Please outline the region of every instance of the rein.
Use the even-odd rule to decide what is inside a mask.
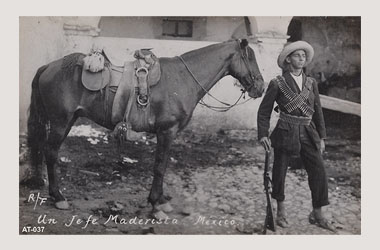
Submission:
[[[247,101],[246,101],[242,103],[238,103],[243,96],[244,94],[244,100],[245,98],[245,94],[246,90],[242,89],[241,88],[241,92],[242,92],[240,96],[234,104],[230,104],[222,101],[212,95],[206,88],[202,86],[198,80],[188,66],[184,60],[181,56],[178,56],[178,57],[182,62],[188,71],[195,81],[204,91],[204,92],[218,102],[226,106],[226,107],[211,106],[211,105],[204,103],[203,96],[199,102],[199,104],[200,104],[214,111],[221,112],[225,112],[238,105],[239,105],[243,104],[251,99],[250,97]]]
[[[212,106],[208,104],[206,104],[203,100],[202,98],[199,104],[208,108],[214,111],[219,112],[224,112],[228,111],[232,108],[236,106],[242,105],[251,100],[252,99],[251,97],[243,102],[239,103],[238,103],[242,97],[245,99],[244,90],[242,90],[242,93],[235,103],[231,105],[232,104],[227,104],[229,105],[228,107]]]

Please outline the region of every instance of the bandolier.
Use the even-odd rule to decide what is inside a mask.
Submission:
[[[310,81],[306,81],[305,86],[301,92],[302,93],[298,94],[294,93],[286,83],[284,77],[282,76],[277,76],[276,78],[279,88],[283,94],[288,100],[288,102],[284,107],[289,114],[298,108],[299,108],[303,114],[307,117],[311,119],[312,115],[313,115],[314,111],[307,103],[307,99],[308,99],[310,92],[311,87],[312,89],[312,84]]]

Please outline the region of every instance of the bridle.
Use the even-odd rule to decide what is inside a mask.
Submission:
[[[187,64],[182,57],[183,56],[179,56],[177,57],[181,60],[185,67],[198,85],[202,88],[205,93],[212,98],[223,105],[225,105],[225,107],[212,106],[204,102],[203,97],[201,99],[198,103],[214,111],[221,112],[225,112],[236,106],[241,105],[247,102],[253,98],[249,97],[245,102],[239,103],[242,97],[245,99],[245,93],[250,90],[254,86],[254,82],[256,78],[262,77],[260,73],[256,75],[254,74],[249,66],[248,60],[247,56],[248,52],[246,47],[244,53],[240,46],[240,39],[237,40],[237,41],[239,48],[240,54],[244,63],[245,66],[249,73],[249,76],[253,82],[248,85],[250,86],[245,86],[242,84],[245,87],[241,89],[241,94],[235,103],[231,104],[222,101],[210,94],[208,90],[203,86],[200,83],[188,66]]]
[[[240,54],[245,65],[249,73],[249,77],[251,78],[252,82],[247,86],[245,86],[243,85],[245,89],[244,91],[248,91],[248,93],[253,86],[254,88],[254,85],[255,79],[262,78],[262,76],[260,73],[256,74],[255,74],[249,66],[249,62],[247,56],[248,58],[248,50],[246,46],[243,52],[243,50],[240,46],[241,41],[239,38],[237,41],[239,48]]]

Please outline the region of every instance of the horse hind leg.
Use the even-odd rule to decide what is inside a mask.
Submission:
[[[49,187],[49,195],[53,198],[55,202],[55,206],[59,209],[68,209],[69,205],[66,199],[63,195],[59,188],[59,177],[56,170],[57,165],[58,153],[60,147],[70,130],[76,119],[74,116],[69,122],[65,122],[61,120],[50,124],[50,130],[44,152],[48,175]]]
[[[43,146],[42,143],[36,142],[36,145],[30,147],[30,160],[31,166],[30,173],[30,177],[22,181],[21,184],[28,186],[30,188],[34,189],[38,189],[44,186],[45,185],[45,181],[43,167],[43,149],[42,151]]]
[[[39,78],[42,73],[48,66],[44,66],[39,68],[33,80],[32,85],[32,89],[31,102],[29,111],[28,122],[27,124],[28,128],[27,144],[29,149],[31,166],[30,171],[30,175],[25,179],[21,181],[21,184],[25,185],[31,188],[41,188],[45,183],[43,176],[43,170],[42,166],[43,158],[43,152],[44,144],[46,140],[47,132],[46,126],[47,120],[42,102],[41,97],[38,90]]]
[[[45,184],[44,174],[43,167],[43,151],[44,145],[46,138],[46,129],[44,125],[40,124],[37,126],[28,124],[28,140],[27,142],[29,150],[30,162],[30,170],[26,178],[19,183],[28,187],[32,189],[38,189],[42,188]]]

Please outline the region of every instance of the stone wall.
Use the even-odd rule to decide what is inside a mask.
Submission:
[[[307,68],[307,72],[320,81],[321,93],[331,96],[356,102],[360,102],[361,72],[361,21],[360,17],[294,17],[287,34],[291,35],[290,40],[292,40],[292,36],[309,42],[314,47],[315,53],[313,61]]]

